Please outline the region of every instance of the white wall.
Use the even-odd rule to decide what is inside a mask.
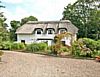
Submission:
[[[20,34],[17,34],[17,42],[21,42],[21,40],[25,40],[25,43],[28,44],[35,42],[39,43],[38,42],[48,41],[48,45],[51,45],[52,41],[53,40],[55,35],[54,34],[50,35],[52,34],[43,34],[39,35],[35,34],[30,35],[26,34],[28,35],[22,34],[24,35]],[[37,41],[37,39],[53,39],[51,40],[43,40]]]
[[[20,34],[22,35],[17,34],[17,42],[21,42],[21,40],[25,40],[25,43],[29,43],[27,44],[34,42],[33,36],[31,35],[26,35],[22,34],[24,35]]]
[[[17,42],[21,42],[21,40],[25,40],[25,43],[28,44],[35,42],[38,42],[36,43],[44,41],[48,41],[48,44],[49,46],[52,45],[53,41],[52,41],[54,38],[55,35],[53,34],[43,34],[39,35],[35,34],[28,35],[27,33],[27,35],[23,34],[24,35],[20,34],[17,34]],[[70,45],[71,41],[71,37],[67,38],[66,37],[60,41],[65,41],[65,44],[70,46],[71,44]],[[37,41],[37,39],[52,39],[52,40],[43,40]],[[73,35],[73,40],[76,40],[76,35],[77,34]]]

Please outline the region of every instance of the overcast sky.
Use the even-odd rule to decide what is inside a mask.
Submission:
[[[32,15],[38,18],[38,20],[45,21],[56,20],[60,20],[62,17],[62,13],[64,9],[64,7],[68,5],[70,3],[72,3],[76,1],[77,0],[1,0],[3,5],[4,5],[7,7],[1,10],[5,12],[4,13],[6,17],[8,22],[12,20],[19,20],[24,17]]]

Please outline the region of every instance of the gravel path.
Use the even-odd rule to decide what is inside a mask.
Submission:
[[[75,59],[65,58],[51,57],[42,55],[27,53],[15,52],[11,52],[7,51],[9,52],[5,52],[2,58],[2,62],[0,62],[0,77],[100,77],[100,63],[96,62],[93,60],[87,60]]]

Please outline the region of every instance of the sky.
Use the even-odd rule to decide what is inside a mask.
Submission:
[[[62,17],[62,13],[64,9],[64,7],[68,5],[69,3],[73,3],[77,0],[0,0],[2,1],[2,5],[6,6],[7,7],[1,10],[3,11],[8,23],[12,20],[19,20],[25,17],[32,15],[36,17],[39,21],[47,21],[56,20],[60,20]]]

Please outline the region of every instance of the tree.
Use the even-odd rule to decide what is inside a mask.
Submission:
[[[15,33],[17,28],[23,25],[29,21],[37,21],[38,19],[37,18],[33,16],[28,16],[30,17],[26,17],[22,19],[21,18],[21,23],[20,21],[12,20],[10,23],[11,27],[10,32],[10,37],[11,41],[16,41],[17,39],[17,35]]]
[[[98,33],[100,33],[100,30],[96,28],[100,28],[100,23],[99,25],[100,21],[99,14],[100,16],[99,10],[98,10],[100,5],[98,4],[100,1],[98,0],[78,0],[72,5],[70,4],[64,8],[63,17],[62,19],[66,19],[70,20],[73,24],[79,28],[79,32],[78,35],[79,39],[81,37],[87,37],[95,39],[99,39],[99,37],[97,38]],[[91,34],[92,37],[90,37],[90,32]],[[95,30],[95,33],[92,32]]]
[[[10,40],[12,41],[16,41],[17,39],[17,35],[15,33],[17,28],[20,27],[20,21],[19,21],[14,20],[10,22],[11,27],[10,32]]]
[[[9,40],[9,35],[7,29],[7,24],[5,23],[6,19],[4,15],[3,16],[3,12],[0,11],[0,42]],[[0,2],[0,8],[4,8],[5,7],[1,5],[1,0]]]
[[[22,19],[21,20],[21,25],[23,25],[29,21],[38,21],[38,19],[37,18],[33,16],[28,16],[30,17],[26,17]]]

